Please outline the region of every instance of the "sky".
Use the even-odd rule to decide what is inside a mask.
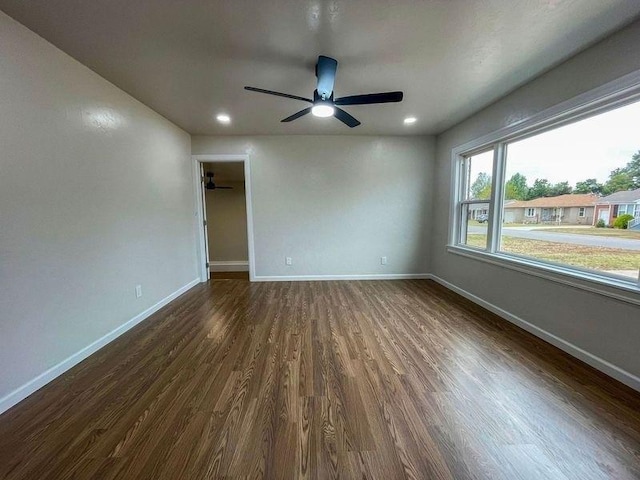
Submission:
[[[605,182],[613,169],[623,167],[631,160],[631,156],[640,149],[640,101],[620,108],[522,140],[509,144],[507,154],[506,180],[518,172],[526,177],[530,187],[536,178],[545,178],[552,183],[568,181],[571,186],[588,178],[595,178],[601,183]],[[479,172],[483,171],[491,174],[491,155],[483,154],[473,157],[471,177],[473,182]]]

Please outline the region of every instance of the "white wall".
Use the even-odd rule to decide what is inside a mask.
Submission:
[[[208,231],[209,259],[214,262],[248,261],[247,224],[246,202],[244,182],[215,181],[221,185],[234,187],[231,189],[206,190],[206,203]]]
[[[0,15],[0,412],[84,355],[76,357],[17,392],[21,387],[197,278],[194,203],[190,161],[190,136],[1,12]],[[136,300],[134,290],[137,283],[142,285],[143,297]]]
[[[429,217],[430,209],[434,146],[434,138],[347,136],[283,136],[219,137],[193,136],[192,141],[192,154],[250,154],[256,277],[415,274],[427,273],[429,268],[429,232],[433,225]],[[285,256],[293,257],[293,266],[285,266]],[[381,265],[380,256],[388,256],[388,266]]]
[[[636,306],[514,271],[452,254],[446,252],[450,198],[451,154],[452,148],[542,111],[554,105],[640,68],[640,22],[636,22],[608,39],[594,46],[509,95],[503,99],[439,136],[437,143],[437,166],[435,179],[434,226],[431,250],[433,274],[456,286],[557,337],[563,342],[567,342],[585,351],[581,356],[636,387],[640,388],[640,356],[637,351],[640,337],[640,308]]]

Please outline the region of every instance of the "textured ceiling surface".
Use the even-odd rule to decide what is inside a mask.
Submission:
[[[234,1],[195,0],[180,2],[173,0],[0,0],[0,9],[190,133],[195,134],[431,134],[446,129],[544,71],[640,16],[639,0],[238,0]],[[244,84],[310,97],[315,86],[314,65],[319,53],[339,60],[335,96],[403,89],[406,99],[400,104],[346,107],[363,125],[351,130],[333,118],[321,119],[309,115],[286,125],[279,121],[306,106],[303,102],[243,91]],[[219,125],[214,117],[223,111],[232,117],[230,125]],[[404,126],[402,120],[409,115],[419,119],[413,126]]]

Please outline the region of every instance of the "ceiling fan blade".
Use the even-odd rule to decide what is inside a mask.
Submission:
[[[342,109],[335,107],[335,111],[334,116],[339,120],[344,123],[351,128],[354,128],[362,123]]]
[[[389,92],[369,94],[357,95],[342,97],[335,100],[335,105],[360,105],[369,104],[388,103],[401,102],[403,99],[403,92],[399,91]]]
[[[280,121],[283,122],[290,122],[307,114],[311,111],[312,107],[308,107]]]
[[[319,96],[324,99],[330,99],[333,91],[338,62],[333,58],[322,55],[318,57],[318,61],[316,65],[317,87],[317,91]]]
[[[250,91],[283,97],[288,98],[304,101],[310,103],[314,102],[310,99],[294,95],[279,92],[247,86],[245,86],[244,89]]]

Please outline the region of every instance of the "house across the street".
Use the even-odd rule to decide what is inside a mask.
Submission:
[[[594,211],[598,196],[594,194],[566,194],[561,196],[539,198],[527,201],[517,201],[505,204],[504,209],[504,223],[550,223],[584,225],[592,225],[594,221]]]
[[[488,218],[489,208],[489,202],[485,203],[481,203],[473,204],[469,205],[468,215],[468,219],[473,220],[480,221],[484,221]]]
[[[625,214],[629,214],[633,215],[636,221],[640,220],[640,189],[619,191],[599,199],[596,204],[596,218],[604,221],[606,225],[612,226],[618,216]]]

